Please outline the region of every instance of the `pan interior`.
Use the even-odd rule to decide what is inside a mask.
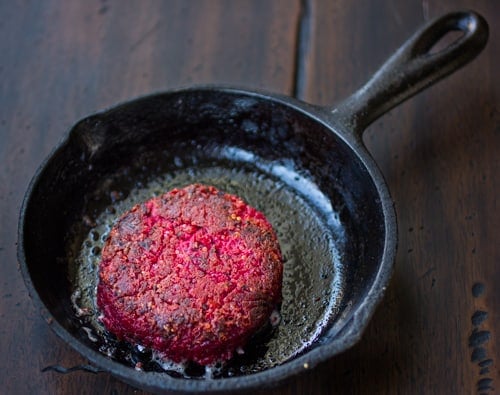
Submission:
[[[384,237],[383,216],[375,186],[356,153],[327,127],[294,108],[266,98],[241,93],[201,90],[146,97],[83,120],[73,128],[68,139],[55,153],[39,174],[25,206],[23,244],[27,268],[36,292],[55,320],[80,343],[132,368],[140,361],[144,370],[166,371],[170,376],[188,378],[218,378],[255,373],[283,363],[336,338],[355,309],[364,299],[376,275],[382,254]],[[157,361],[149,351],[119,342],[107,334],[96,320],[95,288],[100,249],[114,221],[134,204],[174,188],[196,182],[210,184],[241,197],[266,215],[277,232],[284,259],[283,302],[281,308],[281,322],[275,330],[258,334],[243,356],[238,356],[222,369],[202,369],[196,366],[176,366]]]
[[[163,174],[144,185],[124,192],[120,185],[120,180],[105,180],[106,187],[102,193],[123,197],[103,210],[98,209],[99,215],[91,221],[96,223],[89,232],[82,243],[78,242],[72,248],[76,255],[74,276],[76,285],[73,297],[76,311],[80,313],[85,324],[82,328],[90,339],[97,339],[100,351],[133,366],[139,360],[145,370],[158,370],[162,368],[171,374],[185,377],[204,375],[211,377],[228,376],[256,372],[284,362],[305,350],[318,337],[337,310],[342,290],[342,271],[336,245],[342,242],[342,227],[334,225],[338,220],[321,206],[328,202],[314,201],[287,185],[287,177],[292,176],[294,183],[307,185],[307,181],[287,171],[280,178],[248,164],[231,161],[213,161],[207,166],[203,165],[204,158],[199,158],[197,167],[186,167]],[[129,353],[117,348],[96,319],[98,314],[95,304],[95,293],[100,251],[109,231],[118,217],[134,205],[176,187],[181,187],[195,182],[213,185],[222,190],[238,195],[253,206],[263,211],[277,233],[284,260],[283,300],[280,312],[282,320],[276,329],[256,337],[243,355],[236,356],[228,365],[218,369],[209,369],[205,372],[199,367],[170,363],[155,357],[154,353],[139,352],[140,348],[131,348]],[[228,151],[226,146],[220,151]],[[89,207],[91,213],[96,209]],[[185,162],[179,158],[177,162]]]

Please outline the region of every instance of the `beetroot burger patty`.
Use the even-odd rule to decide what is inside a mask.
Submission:
[[[235,196],[219,191],[215,187],[196,184],[174,190],[135,206],[117,221],[102,251],[97,292],[97,304],[102,313],[102,321],[107,329],[119,338],[153,348],[175,362],[194,361],[204,365],[231,358],[235,350],[243,346],[252,335],[265,324],[274,308],[281,301],[282,264],[281,255],[276,235],[264,215]]]

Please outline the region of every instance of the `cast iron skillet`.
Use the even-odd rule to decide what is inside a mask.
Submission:
[[[372,122],[394,106],[473,59],[486,44],[489,29],[483,18],[474,12],[455,12],[430,22],[409,39],[364,86],[333,110],[307,104],[291,98],[261,92],[222,87],[204,87],[166,92],[136,99],[84,119],[76,124],[62,142],[40,167],[30,185],[22,207],[19,226],[18,256],[26,284],[32,297],[55,332],[101,370],[109,372],[132,385],[156,392],[220,392],[256,388],[277,383],[347,349],[357,342],[384,293],[392,271],[396,248],[397,229],[393,205],[381,174],[362,143],[362,131]],[[145,361],[142,371],[133,366],[143,355],[93,328],[90,318],[74,313],[85,303],[80,292],[87,285],[76,274],[84,261],[92,267],[99,255],[98,246],[106,232],[103,223],[117,216],[134,202],[154,193],[194,181],[210,183],[241,196],[266,214],[277,230],[285,260],[282,319],[277,331],[255,340],[245,356],[209,379],[197,368],[182,373],[163,367],[168,372],[157,372],[159,365]],[[450,31],[462,31],[461,37],[438,52],[431,49]],[[88,292],[94,286],[90,272]]]

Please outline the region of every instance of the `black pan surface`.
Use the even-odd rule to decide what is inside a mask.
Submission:
[[[259,370],[285,361],[307,349],[322,333],[331,332],[332,337],[341,328],[336,324],[361,302],[362,289],[373,283],[383,254],[385,235],[384,213],[376,187],[362,162],[343,140],[308,115],[266,96],[227,89],[202,88],[147,97],[86,120],[76,126],[66,146],[60,149],[44,172],[43,179],[33,191],[32,198],[39,202],[28,215],[35,223],[44,224],[45,232],[30,234],[26,259],[55,266],[32,274],[35,282],[42,282],[49,310],[61,310],[59,320],[67,321],[71,334],[98,352],[105,341],[93,342],[82,325],[91,327],[84,316],[74,316],[74,304],[83,309],[96,310],[91,301],[95,286],[95,276],[100,247],[115,220],[136,203],[166,190],[196,182],[211,184],[242,197],[252,205],[263,211],[277,231],[285,262],[284,299],[282,307],[282,322],[266,353],[257,361],[251,361],[240,373]],[[93,331],[90,337],[99,337],[99,332]]]

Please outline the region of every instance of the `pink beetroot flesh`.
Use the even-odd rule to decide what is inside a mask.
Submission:
[[[97,292],[97,304],[102,313],[102,322],[108,330],[119,338],[154,349],[175,362],[193,361],[205,365],[230,359],[237,348],[244,347],[250,337],[265,324],[273,310],[280,303],[283,265],[276,234],[263,214],[233,195],[221,192],[214,187],[196,184],[174,190],[135,206],[117,221],[102,251]]]

